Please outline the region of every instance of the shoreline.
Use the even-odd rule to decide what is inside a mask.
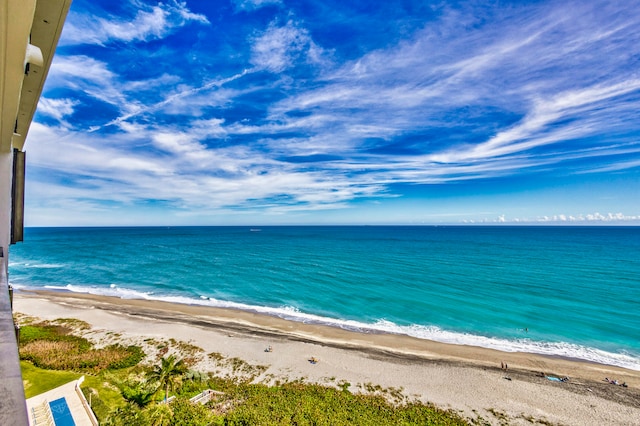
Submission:
[[[58,291],[18,290],[14,294],[14,311],[46,320],[69,317],[81,319],[91,324],[93,328],[109,330],[129,338],[170,337],[231,357],[237,357],[253,364],[268,365],[269,375],[326,384],[328,376],[354,383],[372,383],[386,387],[402,388],[405,394],[414,396],[421,401],[462,412],[466,417],[498,420],[492,410],[504,413],[510,418],[510,424],[530,424],[525,418],[529,416],[563,424],[593,424],[599,417],[604,423],[633,424],[633,418],[640,418],[640,372],[619,367],[561,357],[517,352],[504,352],[493,349],[436,342],[398,334],[362,333],[324,325],[301,323],[263,314],[239,310],[136,299],[121,299],[116,297]],[[628,384],[627,389],[604,382],[606,376]],[[570,377],[569,383],[552,382],[543,376]],[[320,359],[319,365],[311,365],[306,359],[314,355]],[[263,348],[274,345],[275,354],[265,353]],[[508,364],[508,371],[501,368],[502,362]],[[589,399],[584,408],[580,399]]]
[[[217,310],[251,314],[308,325],[313,325],[365,335],[398,335],[430,342],[489,349],[504,353],[528,353],[545,357],[617,367],[640,372],[640,359],[635,350],[633,355],[622,352],[610,352],[606,349],[565,341],[551,341],[531,340],[523,336],[517,339],[468,333],[447,331],[436,326],[436,334],[416,332],[410,326],[401,326],[391,323],[391,327],[372,323],[366,323],[355,320],[344,320],[296,311],[289,312],[281,308],[263,307],[230,302],[222,305],[206,303],[207,297],[203,303],[196,298],[177,296],[174,301],[172,297],[145,298],[142,294],[124,295],[104,293],[95,293],[87,289],[72,290],[65,287],[42,288],[26,287],[13,287],[18,292],[40,292],[55,294],[86,295],[124,300],[142,300],[152,303],[166,303],[170,305],[187,306],[212,310]]]
[[[235,322],[239,319],[253,321],[256,328],[264,331],[278,323],[287,324],[299,324],[300,327],[281,326],[280,331],[285,330],[288,334],[293,328],[302,331],[308,328],[312,330],[309,338],[319,334],[324,338],[331,337],[332,333],[317,333],[319,329],[334,330],[339,334],[343,332],[348,335],[355,336],[393,336],[418,342],[429,342],[429,346],[442,345],[453,347],[464,347],[506,354],[527,354],[531,356],[582,363],[640,373],[640,369],[635,369],[620,365],[561,354],[545,353],[524,350],[520,351],[477,345],[470,343],[457,343],[445,342],[424,337],[413,336],[400,332],[389,331],[373,328],[343,327],[338,324],[327,323],[317,320],[302,321],[296,318],[286,318],[270,312],[262,312],[258,309],[246,308],[211,306],[204,304],[182,302],[157,299],[130,298],[112,295],[78,292],[60,288],[50,289],[14,288],[15,294],[41,294],[51,298],[56,296],[83,299],[89,299],[117,305],[128,304],[140,306],[159,307],[164,311],[178,311],[184,308],[189,308],[182,313],[193,315],[202,315],[217,319],[226,327],[233,327]]]

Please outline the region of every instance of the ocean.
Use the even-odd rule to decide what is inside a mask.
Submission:
[[[258,312],[300,322],[324,324],[365,333],[385,332],[399,333],[442,342],[574,358],[640,370],[640,227],[345,226],[273,227],[133,227],[111,228],[25,228],[25,242],[10,247],[9,282],[17,289],[47,289],[232,308]]]

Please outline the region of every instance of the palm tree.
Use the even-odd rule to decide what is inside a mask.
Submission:
[[[173,389],[178,380],[187,370],[183,360],[176,359],[175,355],[171,355],[161,359],[161,364],[154,367],[153,371],[149,373],[149,378],[158,382],[160,387],[165,388],[165,402],[168,398],[168,393],[170,389]]]
[[[157,392],[158,388],[153,388],[149,386],[142,383],[136,383],[132,384],[126,384],[122,385],[121,390],[121,394],[126,400],[134,403],[141,408],[146,407],[153,399],[154,394]]]

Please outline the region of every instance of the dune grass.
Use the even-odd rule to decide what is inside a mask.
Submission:
[[[302,381],[290,382],[273,386],[253,382],[256,375],[265,370],[267,366],[252,366],[236,358],[225,359],[221,354],[209,354],[222,364],[230,366],[236,375],[222,377],[188,370],[176,380],[173,393],[178,398],[168,406],[158,403],[166,390],[152,379],[153,366],[139,364],[144,355],[141,348],[119,345],[94,350],[90,341],[74,334],[85,327],[70,320],[57,320],[57,322],[33,323],[23,326],[20,341],[21,366],[27,398],[39,394],[85,375],[83,390],[101,424],[115,426],[129,426],[151,424],[184,425],[382,425],[469,425],[466,421],[455,413],[416,401],[410,400],[394,389],[387,390],[368,384],[355,393],[350,392],[348,383],[335,387],[307,384]],[[213,389],[224,392],[205,406],[190,403],[188,398],[206,389]],[[172,346],[180,346],[180,342],[171,342]],[[115,353],[107,350],[116,347]],[[142,398],[147,391],[149,398]]]
[[[324,425],[328,426],[351,425],[444,425],[458,426],[469,425],[466,421],[454,413],[415,401],[410,401],[400,404],[393,404],[381,395],[354,394],[349,391],[314,384],[288,383],[280,386],[269,386],[258,384],[240,384],[228,389],[225,399],[212,405],[215,411],[216,407],[234,407],[223,415],[224,424],[271,425]]]
[[[21,359],[30,361],[37,367],[54,370],[67,370],[96,373],[109,369],[120,369],[136,365],[145,357],[140,347],[134,346],[126,346],[116,344],[97,349],[85,338],[74,335],[72,328],[58,323],[43,322],[24,326],[20,328],[19,350]]]

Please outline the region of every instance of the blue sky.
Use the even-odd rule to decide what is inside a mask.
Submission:
[[[393,224],[531,223],[640,224],[640,1],[435,2],[412,0],[361,1],[215,0],[164,1],[134,0],[74,0],[27,141],[26,226],[142,225]]]

